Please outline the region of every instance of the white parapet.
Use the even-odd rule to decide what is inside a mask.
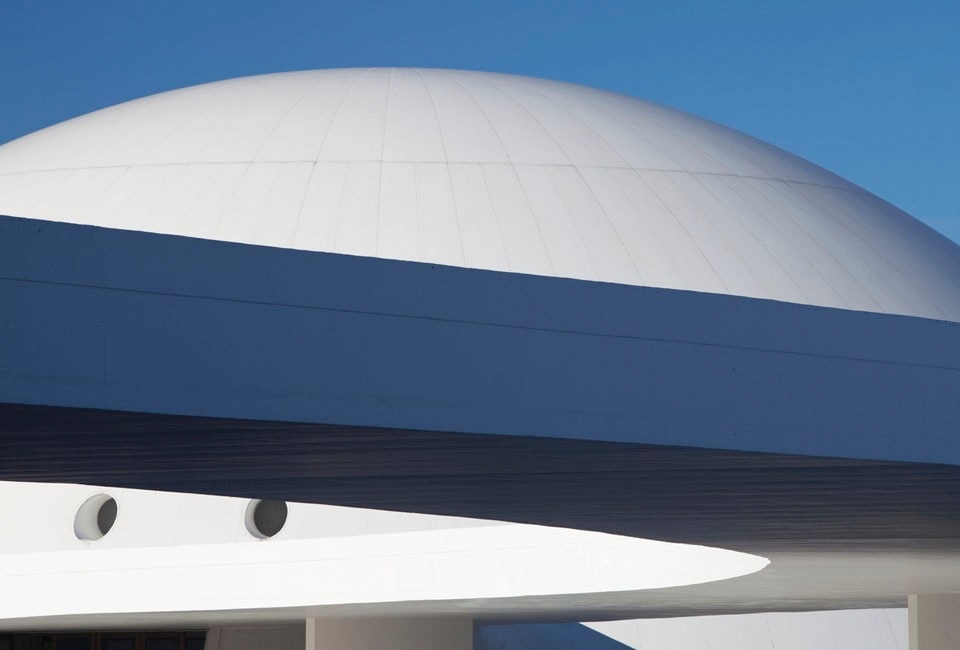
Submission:
[[[769,564],[766,558],[724,549],[635,538],[574,529],[313,504],[276,502],[278,520],[257,522],[255,512],[264,501],[79,485],[0,482],[0,522],[18,522],[0,541],[0,630],[129,628],[147,625],[189,625],[282,624],[312,616],[365,617],[374,605],[384,617],[476,616],[509,609],[536,612],[562,607],[630,607],[638,592],[735,578],[761,570]]]

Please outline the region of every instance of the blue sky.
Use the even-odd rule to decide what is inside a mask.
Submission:
[[[337,2],[219,0],[89,1],[0,0],[0,143],[82,113],[147,94],[228,77],[294,69],[378,65],[451,67],[511,72],[579,82],[661,102],[743,130],[803,156],[871,190],[960,242],[960,1],[924,0],[909,2],[843,0],[691,2],[680,0],[640,1],[487,0],[483,2],[353,0]]]

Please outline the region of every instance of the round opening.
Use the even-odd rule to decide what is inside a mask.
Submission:
[[[245,515],[245,522],[248,532],[255,537],[262,539],[273,537],[282,529],[287,519],[288,509],[286,501],[266,500],[253,500],[248,504]]]
[[[92,541],[98,540],[108,533],[114,525],[118,515],[118,504],[114,498],[106,494],[98,494],[87,499],[78,509],[74,522],[74,531],[77,538],[81,540]]]

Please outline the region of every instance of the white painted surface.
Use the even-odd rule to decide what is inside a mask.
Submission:
[[[583,623],[588,627],[629,648],[637,650],[907,650],[907,611],[903,609],[872,609],[805,612],[786,612],[681,618],[629,620]],[[942,650],[938,645],[931,650]],[[951,650],[960,646],[950,645]]]
[[[571,596],[587,605],[606,595],[727,579],[760,570],[769,563],[764,558],[715,548],[661,542],[568,529],[291,503],[286,527],[269,540],[254,539],[244,528],[245,500],[228,498],[54,484],[0,483],[0,521],[16,521],[18,526],[0,538],[0,628],[29,625],[25,619],[68,617],[72,628],[95,624],[87,616],[113,615],[111,626],[128,624],[144,613],[202,614],[215,621],[217,612],[242,612],[251,619],[290,618],[299,610],[338,607],[338,614],[363,605],[382,605],[389,614],[394,604],[420,603],[422,612],[441,611],[454,602],[481,601],[495,609],[499,600],[527,597],[549,611],[553,597],[569,603]],[[73,533],[73,512],[92,494],[109,493],[120,505],[116,523],[106,536],[94,542],[79,540]]]
[[[825,170],[743,134],[652,103],[565,83],[480,72],[406,69],[349,69],[295,72],[229,80],[151,96],[67,121],[0,147],[0,214],[294,248],[639,285],[733,294],[799,303],[960,321],[960,248],[894,207]]]
[[[252,536],[246,529],[245,512],[249,503],[247,499],[75,485],[0,481],[0,521],[17,523],[3,528],[8,532],[0,536],[0,557],[39,552],[244,543],[267,543]],[[506,525],[502,522],[289,502],[287,523],[271,541],[318,539],[463,528],[476,528]],[[118,516],[114,526],[107,535],[93,542],[78,539],[73,526],[77,510],[90,498],[100,494],[112,496],[118,501]]]

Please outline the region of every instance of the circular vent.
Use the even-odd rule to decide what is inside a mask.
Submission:
[[[245,515],[245,524],[249,533],[255,537],[262,539],[270,538],[280,532],[287,520],[288,509],[287,502],[278,500],[252,500],[247,507]]]
[[[117,501],[108,494],[98,494],[87,499],[78,509],[74,522],[74,532],[78,539],[88,541],[95,541],[100,539],[110,531],[116,522],[118,511]]]

